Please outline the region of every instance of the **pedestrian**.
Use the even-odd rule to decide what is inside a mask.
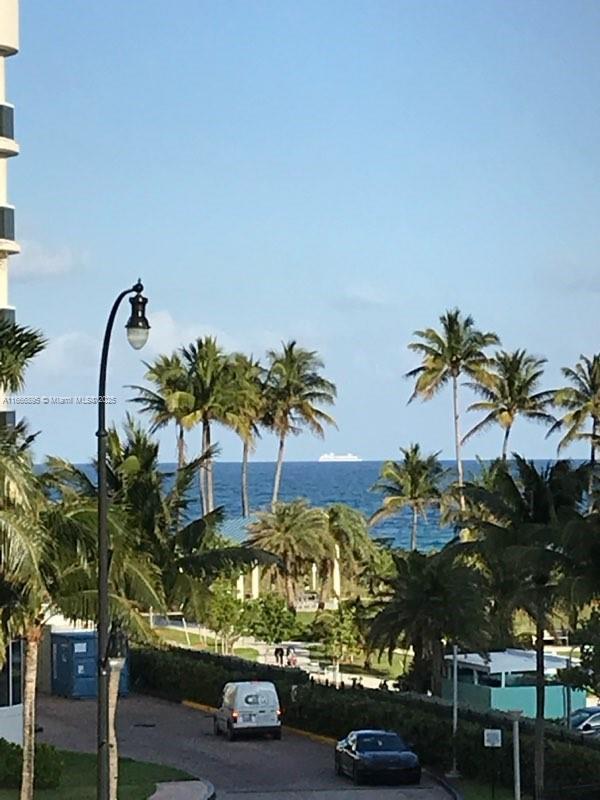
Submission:
[[[293,665],[291,660],[295,659],[295,652],[293,647],[292,646],[288,646],[285,653],[287,661],[287,666],[289,667]]]
[[[283,658],[284,652],[282,647],[278,645],[275,649],[274,652],[275,659],[276,663],[276,665],[281,666],[283,666]]]

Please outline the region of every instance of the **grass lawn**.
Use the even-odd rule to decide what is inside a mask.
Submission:
[[[187,645],[189,636],[189,642],[191,646],[206,646],[206,640],[198,634],[194,632],[189,632],[187,636],[184,631],[170,628],[154,628],[155,633],[161,638],[167,641],[179,644]],[[209,641],[212,646],[214,646],[214,639]]]
[[[179,645],[188,645],[188,639],[184,631],[168,628],[154,628],[157,635],[165,641]],[[197,648],[205,648],[215,653],[215,642],[214,638],[209,637],[208,641],[195,632],[188,632],[190,646]],[[235,655],[248,660],[256,661],[258,657],[258,651],[253,648],[234,648]]]
[[[464,800],[491,800],[492,795],[490,784],[484,784],[473,781],[465,780],[460,780],[458,785],[464,797]],[[514,796],[514,790],[496,786],[495,793],[496,800],[513,800]],[[522,800],[531,800],[530,795],[522,794]]]
[[[92,754],[82,754],[70,752],[61,752],[64,763],[61,785],[55,790],[35,790],[35,798],[41,800],[96,800],[96,756]],[[119,800],[145,800],[153,794],[157,782],[173,780],[191,780],[191,776],[172,768],[125,759],[121,759],[119,769]],[[0,800],[17,800],[19,795],[18,790],[0,789]]]

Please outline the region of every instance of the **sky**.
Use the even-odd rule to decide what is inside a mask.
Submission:
[[[128,347],[123,329],[128,309],[121,310],[112,341],[107,416],[119,424],[131,407],[127,385],[143,383],[145,361],[212,333],[225,348],[259,356],[291,339],[320,354],[340,396],[333,412],[338,424],[321,441],[306,433],[289,441],[288,459],[311,460],[328,451],[355,453],[367,460],[393,458],[412,441],[452,459],[454,446],[449,390],[429,402],[406,404],[412,388],[404,374],[419,363],[407,348],[415,330],[435,325],[444,311],[457,305],[483,329],[497,331],[506,349],[521,347],[548,359],[544,388],[560,385],[562,367],[598,350],[600,279],[600,4],[590,0],[411,0],[272,0],[128,0],[25,0],[21,4],[21,52],[7,63],[7,99],[15,105],[15,126],[22,153],[9,163],[9,195],[23,252],[10,260],[10,298],[20,322],[43,330],[50,343],[28,372],[26,394],[33,396],[96,396],[99,353],[106,318],[115,296],[141,276],[146,288],[152,336],[141,354]],[[38,435],[36,458],[51,454],[82,462],[95,453],[96,406],[28,405],[25,415]],[[557,445],[541,427],[518,420],[511,447],[530,458],[554,457]],[[502,433],[495,428],[467,443],[465,457],[499,455]],[[239,460],[242,446],[231,432],[217,430],[223,460]],[[258,443],[255,459],[275,460],[276,441],[268,434]],[[163,461],[175,460],[175,431],[161,433]],[[190,456],[199,450],[200,430],[189,434]],[[575,458],[586,455],[581,443],[566,452]],[[471,412],[463,417],[463,430],[479,419]],[[474,399],[462,391],[463,408]]]

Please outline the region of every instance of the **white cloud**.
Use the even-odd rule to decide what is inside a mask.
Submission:
[[[65,377],[71,375],[75,376],[90,371],[97,370],[99,359],[99,343],[95,338],[80,332],[69,332],[50,339],[46,348],[36,359],[31,370],[48,377]]]
[[[83,263],[84,259],[81,254],[77,255],[72,249],[66,246],[53,249],[44,246],[34,241],[23,241],[21,244],[22,250],[21,254],[11,261],[11,280],[18,282],[26,282],[34,279],[55,277],[67,274],[71,272]]]
[[[241,349],[233,337],[221,330],[208,324],[194,323],[183,323],[175,320],[170,312],[165,309],[149,314],[149,322],[151,327],[149,339],[143,353],[150,351],[154,354],[169,354],[180,347],[185,346],[192,342],[197,338],[209,335],[216,337],[218,343],[227,351],[232,351]]]

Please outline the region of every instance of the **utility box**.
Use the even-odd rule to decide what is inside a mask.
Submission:
[[[97,635],[95,631],[69,631],[51,634],[52,682],[52,694],[76,699],[97,698]],[[127,658],[121,674],[119,692],[121,696],[127,695],[129,690],[129,669]]]

